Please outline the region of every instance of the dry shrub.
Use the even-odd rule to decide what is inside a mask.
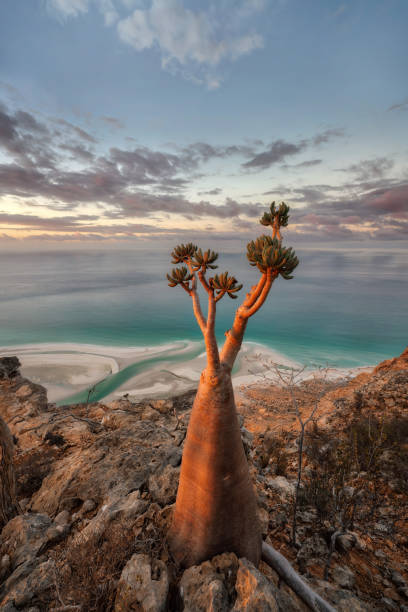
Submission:
[[[34,493],[40,489],[43,479],[47,476],[51,469],[52,464],[58,452],[51,448],[46,448],[42,447],[41,449],[25,453],[17,454],[15,460],[16,483],[17,499],[31,498]]]
[[[288,465],[288,453],[286,449],[287,445],[287,440],[283,437],[271,432],[267,432],[264,437],[261,444],[257,450],[257,460],[261,468],[264,469],[270,464],[276,475],[286,476]]]
[[[56,562],[60,568],[59,579],[59,591],[65,604],[81,605],[83,610],[90,612],[109,612],[113,610],[118,582],[124,566],[134,553],[141,553],[148,554],[151,559],[162,557],[165,546],[165,540],[162,527],[158,518],[154,516],[156,507],[153,512],[140,516],[131,524],[127,521],[123,520],[112,522],[109,528],[99,540],[91,540],[76,545],[62,551]]]

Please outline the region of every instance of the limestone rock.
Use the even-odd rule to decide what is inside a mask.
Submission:
[[[5,584],[6,596],[1,600],[1,609],[5,610],[7,605],[13,604],[19,609],[29,605],[34,600],[41,597],[47,592],[55,588],[55,566],[53,560],[49,560],[34,565],[27,562],[22,564],[9,578]]]
[[[272,583],[268,581],[266,577],[250,562],[246,558],[239,559],[239,565],[235,587],[237,592],[237,597],[233,608],[234,612],[278,612],[278,607],[276,599],[276,590]]]
[[[153,568],[148,556],[143,554],[134,554],[128,562],[122,572],[118,586],[115,604],[114,612],[128,612],[132,610],[143,612],[164,612],[168,593],[169,583],[166,565],[161,561],[157,560],[153,562]]]
[[[353,588],[355,581],[355,576],[353,572],[348,568],[346,567],[336,566],[332,572],[333,580],[341,587],[351,589]]]
[[[146,510],[147,504],[145,501],[141,500],[139,491],[135,491],[124,497],[117,496],[114,492],[104,505],[102,505],[98,512],[74,538],[74,543],[81,543],[93,541],[97,541],[109,527],[111,522],[118,519],[133,520],[140,515]]]
[[[203,562],[201,565],[191,567],[185,571],[180,582],[180,592],[184,607],[184,612],[206,612],[209,610],[216,612],[231,609],[232,601],[235,595],[234,590],[235,579],[238,566],[238,560],[235,554],[231,553],[224,553],[226,554],[216,556],[210,561]]]
[[[267,479],[267,483],[270,488],[274,489],[277,493],[283,497],[290,497],[294,495],[295,491],[295,486],[291,483],[283,476],[278,476],[276,477]]]
[[[159,400],[154,400],[150,402],[151,407],[162,414],[166,414],[170,412],[174,409],[174,404],[172,400],[170,399],[157,399]]]
[[[301,572],[305,572],[307,568],[308,563],[314,560],[319,560],[326,559],[329,552],[327,544],[323,538],[316,534],[305,539],[297,555],[297,560]]]
[[[17,357],[4,357],[0,359],[0,379],[9,379],[13,378],[18,375],[19,371],[20,363]]]
[[[17,516],[7,523],[1,534],[1,555],[9,554],[10,560],[10,564],[12,569],[36,556],[45,546],[48,540],[48,531],[52,524],[51,520],[47,515],[31,513]]]
[[[172,504],[176,499],[177,490],[180,472],[180,468],[174,468],[169,464],[161,472],[153,474],[148,481],[148,485],[149,491],[155,501],[164,506],[165,505]]]

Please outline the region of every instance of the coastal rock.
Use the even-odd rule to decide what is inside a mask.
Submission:
[[[153,474],[148,481],[148,489],[154,500],[163,506],[171,504],[175,502],[180,472],[180,468],[175,468],[168,464],[162,472]]]
[[[41,600],[44,595],[52,589],[55,589],[55,582],[56,578],[55,565],[52,560],[47,560],[34,566],[26,562],[21,565],[9,578],[4,585],[4,589],[7,594],[1,601],[1,609],[5,611],[8,604],[11,610],[11,605],[15,606],[19,609],[24,608],[32,603],[36,600]]]
[[[45,546],[49,539],[48,531],[52,524],[51,520],[48,515],[42,514],[31,513],[17,516],[7,523],[1,534],[0,545],[0,553],[2,557],[7,554],[9,557],[11,570],[12,569],[37,556]]]
[[[268,486],[274,490],[280,495],[284,497],[290,497],[294,495],[295,490],[295,486],[291,483],[283,476],[278,476],[274,478],[268,478],[267,481]]]
[[[276,599],[276,590],[274,586],[260,571],[256,569],[254,565],[246,559],[240,559],[235,587],[237,592],[237,596],[233,610],[235,612],[278,612],[278,605]]]
[[[184,612],[207,612],[208,610],[219,611],[231,609],[235,593],[234,587],[239,563],[235,554],[231,553],[224,553],[226,554],[216,556],[210,561],[203,562],[202,565],[194,566],[185,571],[180,582],[180,592],[184,607]]]
[[[19,369],[21,365],[19,359],[14,356],[10,357],[6,357],[0,358],[0,379],[10,379],[16,377],[19,373]]]
[[[128,562],[123,570],[119,581],[114,608],[115,612],[128,612],[131,610],[137,610],[141,612],[164,612],[169,588],[169,583],[166,565],[161,560],[155,560],[152,565],[148,556],[144,554],[134,554]]]
[[[140,581],[146,591],[157,593],[151,609],[178,609],[184,604],[186,610],[278,610],[286,612],[304,612],[306,607],[269,567],[262,563],[259,570],[233,554],[225,553],[186,571],[178,584],[165,538],[171,518],[171,504],[175,497],[182,451],[193,393],[167,401],[148,400],[135,403],[124,397],[113,402],[61,407],[46,403],[45,393],[11,369],[12,376],[0,374],[0,410],[15,437],[15,458],[18,499],[25,512],[5,525],[0,540],[0,610],[38,612],[61,607],[56,591],[57,584],[62,600],[77,610],[92,609],[101,594],[118,610],[143,609],[134,581]],[[404,608],[401,603],[407,594],[407,576],[405,564],[401,564],[401,552],[408,539],[403,527],[389,538],[390,527],[405,505],[404,489],[392,490],[392,482],[404,474],[386,479],[387,500],[377,508],[375,518],[369,528],[359,522],[357,513],[353,531],[338,537],[329,575],[330,582],[318,581],[329,552],[327,542],[334,526],[330,519],[320,523],[316,508],[301,504],[298,514],[298,569],[307,573],[308,583],[341,612]],[[266,390],[263,413],[257,402],[247,403],[240,419],[248,445],[248,459],[259,502],[263,536],[276,547],[296,566],[295,549],[286,546],[290,532],[296,461],[295,433],[287,418],[287,402],[282,395],[274,396],[274,419],[281,417],[289,428],[285,435],[289,480],[281,475],[274,478],[272,464],[261,465],[258,450],[279,437],[275,430],[268,438],[270,390]],[[322,405],[331,418],[328,442],[341,430],[339,423],[351,415],[356,391],[361,391],[361,399],[378,419],[390,405],[403,415],[408,383],[407,372],[394,367],[372,374],[365,374],[337,390]],[[363,464],[352,476],[344,490],[359,491],[369,476]],[[381,471],[394,460],[389,448],[381,454]],[[305,485],[312,474],[306,460],[304,475]],[[340,397],[344,399],[338,414],[332,404]],[[374,528],[375,523],[385,527],[377,534]]]
[[[327,558],[329,552],[327,544],[324,539],[317,534],[313,534],[312,536],[304,540],[297,554],[297,560],[301,572],[305,573],[309,564],[317,560],[320,561]]]
[[[352,589],[355,583],[355,576],[353,572],[349,568],[345,567],[338,566],[333,569],[332,574],[334,581],[341,587],[345,588]]]
[[[147,502],[141,500],[139,491],[135,491],[124,497],[119,496],[119,494],[112,493],[111,498],[107,500],[100,508],[97,514],[86,524],[84,528],[77,533],[74,539],[74,544],[82,544],[85,542],[95,542],[102,537],[113,521],[122,519],[128,521],[133,520],[144,512],[147,506]]]

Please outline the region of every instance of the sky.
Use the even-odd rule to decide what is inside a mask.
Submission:
[[[352,244],[375,245],[385,241],[403,247],[408,237],[408,9],[407,0],[233,0],[18,0],[2,0],[0,7],[0,248],[40,248],[65,245],[145,246],[208,239],[237,244],[260,233],[258,219],[271,201],[284,201],[291,206],[290,228],[285,235],[297,244]]]

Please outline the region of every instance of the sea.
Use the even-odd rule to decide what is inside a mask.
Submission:
[[[0,257],[0,347],[28,344],[79,343],[112,346],[157,346],[177,341],[200,341],[201,334],[193,315],[190,298],[180,287],[168,288],[166,274],[172,267],[168,251],[134,250],[82,250],[78,248],[70,250],[23,252],[1,252]],[[277,279],[264,306],[249,322],[245,339],[268,347],[292,360],[311,366],[355,367],[375,364],[384,359],[400,354],[407,344],[408,265],[407,250],[403,248],[370,248],[353,245],[346,248],[296,248],[300,263],[292,280]],[[244,254],[230,253],[219,257],[219,271],[226,270],[244,284],[241,297],[259,278],[258,270],[250,267]],[[240,301],[226,297],[217,306],[216,332],[220,342],[231,325],[235,310]]]

